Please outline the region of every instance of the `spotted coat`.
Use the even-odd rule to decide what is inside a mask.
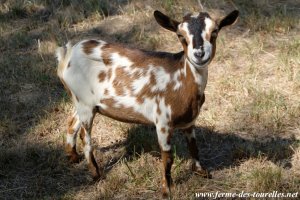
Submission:
[[[183,47],[183,51],[178,53],[156,52],[142,50],[125,47],[119,44],[109,43],[96,39],[84,40],[74,45],[68,43],[66,49],[61,47],[57,49],[58,67],[58,75],[67,91],[71,95],[75,110],[69,121],[66,150],[72,162],[78,162],[78,155],[76,151],[76,135],[80,131],[80,137],[84,142],[84,152],[95,180],[102,176],[102,170],[98,166],[95,160],[90,142],[90,135],[93,119],[96,112],[114,119],[125,122],[155,125],[161,150],[164,170],[162,186],[163,194],[168,195],[172,181],[170,172],[173,161],[171,150],[171,136],[175,128],[183,129],[187,136],[190,151],[197,169],[202,170],[198,156],[198,151],[195,141],[194,123],[205,100],[204,91],[207,83],[208,65],[214,57],[216,48],[216,39],[218,31],[224,26],[232,24],[238,16],[238,12],[234,11],[218,23],[211,18],[207,13],[190,14],[185,16],[180,24],[158,11],[154,11],[154,15],[157,22],[163,27],[176,33]]]

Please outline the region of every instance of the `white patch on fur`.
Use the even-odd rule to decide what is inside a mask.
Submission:
[[[188,52],[188,57],[191,58],[193,51],[193,40],[194,36],[190,33],[188,26],[188,24],[189,23],[186,22],[182,23],[182,30],[184,30],[185,31],[188,38],[187,38],[190,42],[189,41],[187,52],[188,50],[187,54]]]
[[[83,151],[84,151],[85,158],[86,158],[88,163],[89,163],[92,161],[88,158],[90,158],[90,154],[92,153],[91,140],[90,135],[86,132],[85,131],[85,135],[84,139],[85,143]]]
[[[113,106],[113,107],[118,108],[124,107],[125,108],[132,108],[134,112],[141,114],[147,119],[152,122],[153,120],[153,116],[155,101],[153,98],[144,98],[143,101],[144,99],[143,103],[137,103],[137,99],[136,96],[132,96],[128,90],[124,95],[120,96],[114,95],[108,97],[108,98],[113,99],[115,103]],[[108,105],[102,104],[106,106],[105,107],[104,109],[109,109]]]
[[[203,58],[201,59],[206,60],[211,57],[212,51],[212,45],[209,40],[206,39],[206,35],[211,33],[210,32],[210,31],[213,26],[215,26],[213,21],[209,18],[206,17],[204,21],[205,23],[205,30],[202,31],[201,37],[202,37],[204,42],[203,47],[205,54]]]
[[[148,75],[144,76],[143,76],[133,81],[132,86],[133,92],[134,94],[138,94],[143,88],[146,84],[149,84],[150,76]]]
[[[200,162],[198,160],[194,159],[196,167],[199,169],[197,170],[202,170],[202,168]]]
[[[93,48],[92,52],[88,55],[88,57],[93,58],[97,60],[99,59],[99,61],[103,62],[102,57],[102,52],[101,48],[106,44],[107,44],[105,41],[97,40],[99,43],[99,45],[94,48]],[[101,57],[98,56],[101,55]]]
[[[166,127],[157,126],[156,128],[158,139],[158,141],[163,152],[164,151],[170,151],[171,149],[171,145],[167,143],[167,141],[169,134],[169,129]],[[165,128],[166,130],[166,132],[164,133],[161,132],[161,128]]]
[[[165,102],[165,98],[161,98],[159,101],[159,105],[158,105],[160,109],[162,114],[161,115],[161,120],[160,120],[162,124],[165,120],[166,123],[168,123],[168,119],[166,119],[166,114],[167,115],[171,116],[171,114],[172,114],[170,105],[167,105]],[[163,116],[164,114],[165,116]]]
[[[133,62],[126,57],[122,56],[117,53],[112,53],[111,56],[112,65],[116,67],[119,65],[122,65],[118,67],[125,67],[125,68],[129,67],[133,65]]]
[[[76,137],[75,138],[76,134],[71,134],[67,133],[66,136],[66,143],[70,145],[72,147],[76,146],[75,145]]]
[[[194,37],[190,32],[188,28],[188,24],[189,23],[185,22],[183,23],[182,24],[182,30],[184,30],[185,31],[189,41],[189,43],[187,47],[187,55],[189,59],[192,59],[194,57],[193,52],[193,44],[192,46],[193,37]]]
[[[194,13],[190,16],[193,18],[198,18],[199,17],[199,13]]]
[[[175,82],[175,86],[173,88],[174,91],[178,90],[182,85],[182,82],[178,80],[179,78],[183,73],[184,72],[180,69],[176,71],[173,76],[173,81]]]
[[[157,135],[158,137],[158,141],[163,151],[168,151],[171,149],[171,145],[167,143],[167,138],[170,133],[169,134],[169,129],[168,122],[171,120],[166,117],[171,115],[172,114],[170,105],[167,105],[164,98],[159,98],[158,101],[159,103],[155,105],[155,111],[156,111],[157,111],[157,107],[160,109],[161,113],[159,114],[160,113],[155,112],[154,117],[154,118],[158,120],[156,124]],[[165,133],[161,132],[161,128],[163,128],[165,129]]]
[[[156,85],[152,86],[151,90],[152,92],[159,91],[165,91],[168,83],[169,83],[171,79],[171,75],[165,71],[166,70],[162,67],[155,67],[155,71],[154,69],[153,71],[156,81]]]
[[[64,69],[63,74],[63,79],[66,83],[69,88],[79,100],[78,104],[83,104],[92,107],[100,102],[97,94],[91,96],[91,89],[95,92],[99,91],[97,87],[99,80],[98,76],[101,71],[105,70],[106,67],[102,61],[101,56],[101,46],[106,43],[102,41],[97,41],[101,44],[96,48],[97,50],[97,54],[93,54],[87,55],[83,52],[82,45],[86,40],[79,43],[72,47],[72,52],[70,56],[71,63],[70,61],[71,66]]]

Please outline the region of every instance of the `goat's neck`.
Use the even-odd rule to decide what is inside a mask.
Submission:
[[[198,68],[200,67],[194,66],[186,57],[184,63],[186,70],[189,67],[194,77],[195,82],[197,85],[199,94],[202,95],[204,92],[207,82],[208,73],[208,69],[207,65],[204,67]]]

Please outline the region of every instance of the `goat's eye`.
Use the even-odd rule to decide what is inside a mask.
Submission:
[[[178,35],[179,38],[183,38],[183,35],[179,34]]]

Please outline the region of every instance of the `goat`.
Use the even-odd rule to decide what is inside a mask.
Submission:
[[[214,57],[216,49],[216,39],[220,30],[225,26],[233,24],[240,13],[236,10],[220,20],[216,21],[211,18],[208,13],[203,12],[185,15],[181,23],[168,17],[159,11],[154,11],[154,16],[159,25],[171,31],[176,33],[183,47],[183,51],[178,53],[154,52],[124,47],[118,44],[108,43],[104,41],[93,39],[81,41],[73,46],[68,42],[66,48],[58,47],[56,54],[58,61],[58,75],[65,88],[70,95],[75,107],[75,111],[69,121],[66,139],[66,152],[72,162],[79,162],[78,155],[76,151],[76,136],[79,131],[80,137],[83,141],[85,155],[90,170],[95,180],[103,176],[103,171],[96,163],[91,145],[91,129],[94,116],[98,113],[120,121],[132,123],[149,124],[155,125],[160,146],[163,165],[162,192],[164,197],[169,197],[172,184],[171,171],[173,160],[170,139],[175,128],[182,129],[186,136],[190,154],[193,159],[192,168],[200,173],[208,173],[201,166],[198,156],[198,150],[195,137],[194,124],[205,98],[204,91],[207,83],[208,65]]]

